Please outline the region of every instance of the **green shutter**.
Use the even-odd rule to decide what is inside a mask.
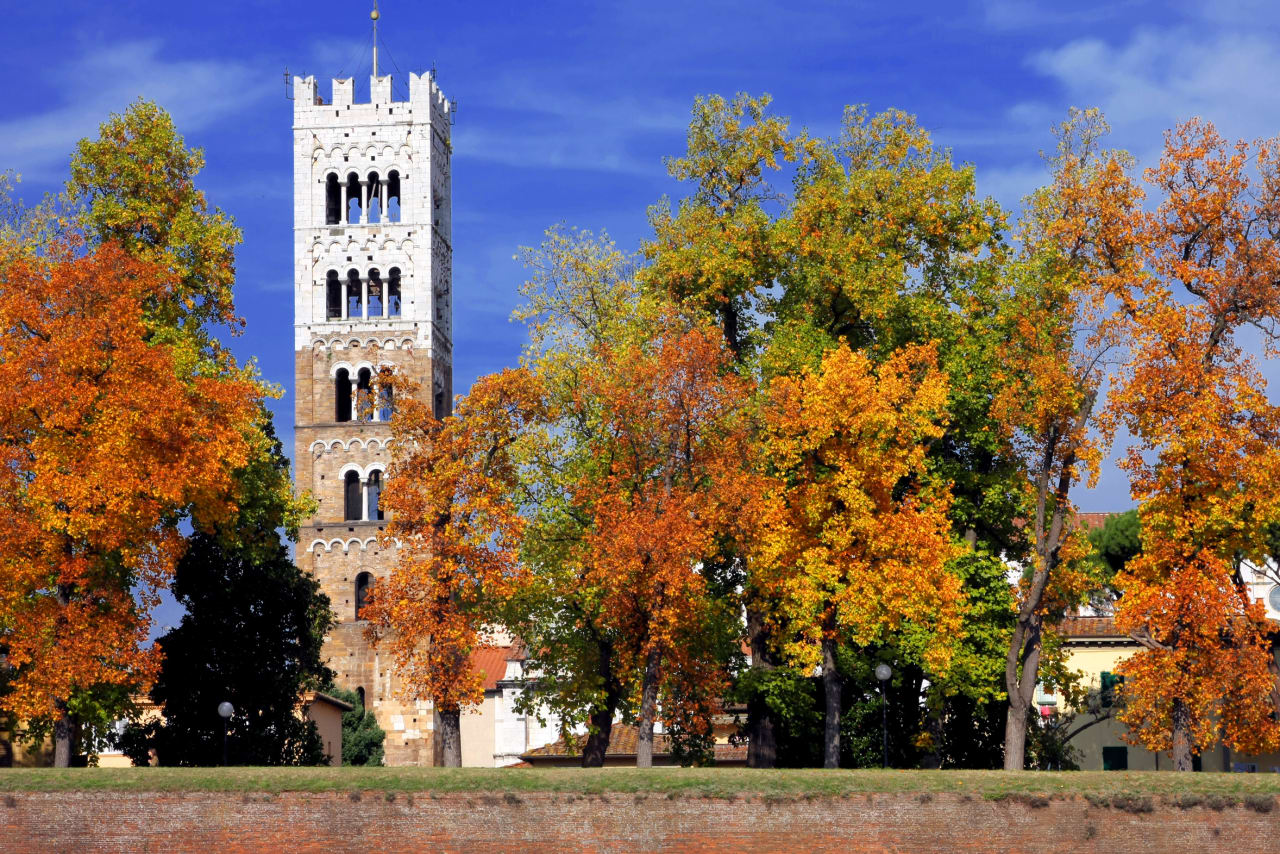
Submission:
[[[1127,747],[1123,746],[1103,746],[1102,751],[1103,771],[1110,771],[1127,770],[1128,766],[1127,761]]]

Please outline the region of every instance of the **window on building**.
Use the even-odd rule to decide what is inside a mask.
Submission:
[[[1103,771],[1128,770],[1127,746],[1104,746],[1102,750]]]
[[[387,176],[387,197],[388,203],[386,212],[388,221],[398,223],[401,219],[400,194],[400,177],[397,170],[391,170]]]
[[[350,223],[359,223],[361,219],[362,189],[357,173],[352,172],[348,175],[346,183],[347,203],[346,217],[345,222]]]
[[[1118,687],[1124,683],[1124,676],[1106,671],[1102,671],[1100,681],[1100,700],[1102,707],[1109,708],[1113,705]]]
[[[380,506],[380,497],[382,481],[382,472],[374,471],[368,475],[367,483],[368,519],[372,521],[383,521],[383,512]]]
[[[366,706],[366,696],[364,686],[358,686],[355,690],[359,704],[363,710]]]
[[[329,174],[326,179],[325,192],[325,220],[327,225],[335,225],[340,223],[341,205],[341,191],[338,179],[336,174]]]
[[[372,577],[370,573],[366,572],[362,572],[357,575],[355,583],[355,616],[357,620],[361,619],[360,612],[367,604],[370,590],[372,583]],[[359,689],[357,694],[362,694],[363,689]],[[363,705],[363,696],[361,696],[361,701]]]
[[[392,420],[394,410],[392,375],[390,369],[382,368],[379,374],[378,401],[378,420],[384,422]]]
[[[348,369],[342,368],[336,372],[335,381],[335,422],[349,422],[352,418],[351,383]]]
[[[389,277],[387,285],[387,316],[392,317],[397,317],[401,316],[401,272],[399,268],[394,267],[389,270]]]
[[[367,177],[367,187],[369,202],[367,223],[379,223],[383,220],[382,185],[377,172],[370,172]]]
[[[383,286],[380,273],[377,269],[373,269],[369,271],[368,286],[368,300],[369,308],[368,317],[381,317],[384,313]]]
[[[344,521],[363,521],[363,497],[359,474],[353,471],[346,473],[344,481]]]
[[[342,318],[342,286],[337,271],[330,271],[326,275],[326,318],[330,320]]]
[[[356,406],[355,421],[372,421],[373,402],[371,395],[371,371],[367,368],[363,368],[358,372],[356,391]]]
[[[346,317],[353,319],[363,318],[363,301],[362,284],[358,270],[353,269],[348,271],[347,278],[347,294]]]

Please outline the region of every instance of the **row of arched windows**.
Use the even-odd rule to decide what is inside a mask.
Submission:
[[[349,224],[368,224],[384,222],[400,222],[400,191],[401,178],[397,170],[390,170],[383,179],[375,170],[370,172],[363,178],[355,171],[349,172],[344,180],[335,173],[330,173],[326,179],[325,212],[326,225]]]
[[[388,376],[384,376],[384,381],[380,382],[377,389],[373,388],[371,368],[360,368],[353,380],[348,368],[339,368],[335,374],[335,422],[383,422],[391,420],[394,408],[393,391]],[[390,373],[384,368],[384,374]]]
[[[344,281],[337,270],[329,270],[326,275],[326,320],[347,320],[401,316],[402,305],[401,290],[401,270],[397,267],[391,267],[385,283],[378,268],[370,269],[364,278],[355,268],[348,270]]]
[[[382,521],[384,517],[380,502],[382,482],[382,472],[374,469],[363,479],[358,472],[352,471],[347,472],[344,479],[344,521]]]

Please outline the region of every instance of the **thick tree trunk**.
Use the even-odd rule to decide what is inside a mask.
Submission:
[[[439,726],[437,734],[441,742],[441,764],[445,767],[461,767],[460,710],[456,708],[448,710],[442,709],[438,711]]]
[[[1191,732],[1191,712],[1185,701],[1179,699],[1174,699],[1171,716],[1172,732],[1172,754],[1175,770],[1189,772],[1193,770],[1193,758]]]
[[[58,702],[59,718],[55,721],[53,730],[54,748],[54,768],[66,768],[70,767],[72,748],[72,723],[63,703]]]
[[[834,638],[825,638],[822,643],[823,684],[825,697],[824,745],[824,768],[838,768],[840,753],[840,721],[842,709],[842,681],[836,665],[836,642]]]
[[[1007,707],[1004,743],[1004,760],[1003,771],[1019,771],[1024,769],[1027,726],[1027,715],[1028,705],[1011,698]]]
[[[659,669],[661,660],[661,652],[655,649],[650,651],[647,657],[645,671],[643,675],[641,701],[638,719],[638,727],[636,767],[645,768],[653,767],[653,741],[657,702]]]
[[[589,716],[590,731],[583,750],[582,768],[602,767],[610,743],[613,720],[621,694],[612,672],[612,646],[605,643],[599,643],[599,674],[605,689],[603,701],[592,709]]]
[[[746,728],[748,739],[747,766],[754,768],[775,768],[777,753],[775,719],[763,692],[757,690],[749,697],[747,705],[747,724]],[[771,672],[776,667],[769,650],[769,635],[760,609],[749,604],[746,610],[748,640],[752,655],[751,668],[757,676]]]

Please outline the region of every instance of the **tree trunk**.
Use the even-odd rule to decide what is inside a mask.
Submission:
[[[653,767],[653,733],[656,714],[659,669],[661,660],[661,651],[654,649],[648,653],[642,684],[642,693],[638,721],[636,767],[643,768]]]
[[[836,666],[836,642],[834,638],[824,638],[822,643],[823,681],[825,700],[824,746],[824,768],[838,768],[840,753],[840,722],[842,707],[841,697],[842,681]]]
[[[753,768],[775,768],[777,750],[775,720],[764,693],[756,689],[748,699],[746,728],[748,740],[747,766]],[[768,631],[759,607],[748,603],[746,611],[748,640],[751,651],[751,669],[759,676],[772,672],[775,666],[770,653]]]
[[[55,722],[53,730],[54,746],[54,768],[70,768],[72,745],[72,723],[66,711],[66,704],[58,701],[59,717]]]
[[[1004,746],[1004,771],[1019,771],[1024,769],[1028,714],[1033,697],[1037,679],[1038,663],[1041,647],[1041,634],[1038,619],[1034,615],[1030,621],[1016,624],[1006,663],[1006,687],[1008,698]]]
[[[455,708],[447,710],[441,709],[437,711],[439,723],[437,734],[441,742],[441,764],[445,767],[461,767],[460,709]]]
[[[1193,758],[1191,734],[1191,711],[1183,699],[1174,699],[1172,713],[1172,753],[1174,764],[1174,770],[1189,772],[1193,770]]]
[[[599,673],[605,692],[603,702],[593,707],[589,715],[590,731],[583,750],[582,768],[602,767],[610,743],[613,719],[621,695],[621,691],[614,678],[612,670],[612,646],[602,641],[599,645]]]

